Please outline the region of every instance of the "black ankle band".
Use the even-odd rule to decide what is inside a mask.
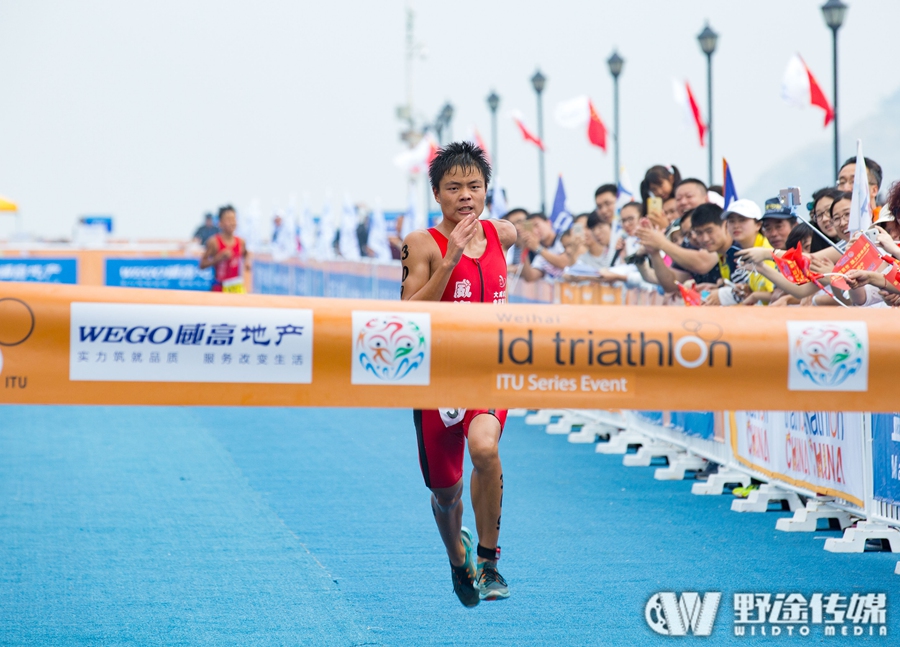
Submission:
[[[500,559],[501,550],[499,546],[495,548],[487,548],[483,546],[479,543],[477,547],[477,553],[478,557],[482,558],[487,560],[496,561]]]

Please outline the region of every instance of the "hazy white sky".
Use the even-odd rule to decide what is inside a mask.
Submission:
[[[69,234],[79,214],[114,214],[119,234],[131,237],[188,237],[206,211],[226,201],[245,209],[257,197],[265,213],[287,205],[289,194],[307,195],[318,212],[330,191],[336,207],[345,191],[356,201],[381,200],[386,208],[405,208],[406,180],[390,161],[402,148],[394,109],[404,101],[405,1],[180,0],[51,2],[35,0],[0,3],[0,88],[0,193],[19,202],[26,230],[48,236]],[[548,79],[544,98],[548,203],[559,172],[565,177],[571,210],[589,209],[596,186],[613,178],[612,157],[590,146],[581,132],[561,129],[551,119],[555,103],[583,93],[591,96],[602,118],[612,127],[612,84],[605,61],[615,47],[627,62],[620,80],[622,160],[635,183],[653,163],[676,163],[686,175],[706,176],[706,154],[683,124],[671,97],[671,78],[688,79],[706,113],[706,61],[695,39],[707,18],[720,37],[714,60],[715,153],[728,156],[740,191],[775,162],[812,143],[832,140],[819,110],[790,108],[779,99],[782,73],[791,54],[800,52],[831,99],[831,36],[819,10],[822,0],[724,2],[720,0],[530,1],[458,0],[452,3],[416,1],[416,36],[427,47],[427,57],[415,64],[415,112],[430,119],[448,99],[456,108],[452,133],[461,138],[475,124],[490,143],[490,118],[485,98],[493,87],[500,96],[498,172],[513,204],[538,207],[537,150],[523,142],[507,114],[517,108],[535,126],[535,97],[529,80],[538,65]],[[895,0],[845,0],[850,6],[840,37],[840,125],[850,129],[899,86],[896,27],[900,22],[900,3]],[[11,219],[0,214],[0,238],[11,231]],[[823,184],[831,175],[831,157],[822,160]]]

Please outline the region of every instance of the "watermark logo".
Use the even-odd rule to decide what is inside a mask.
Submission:
[[[430,381],[430,315],[426,313],[390,313],[353,311],[353,359],[350,383],[363,385],[380,384],[428,385]]]
[[[722,595],[721,592],[709,592],[704,595],[696,592],[683,592],[680,597],[675,592],[662,592],[652,595],[645,607],[645,618],[650,628],[658,634],[672,636],[686,636],[689,632],[696,636],[707,636],[711,634]]]
[[[867,327],[864,322],[814,322],[792,321],[787,323],[790,348],[788,390],[807,391],[866,391],[868,386],[868,340]]]

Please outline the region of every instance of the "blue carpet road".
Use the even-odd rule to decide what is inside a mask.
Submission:
[[[621,457],[596,455],[591,445],[575,445],[511,418],[501,444],[505,483],[501,570],[511,586],[512,598],[467,610],[453,596],[447,564],[419,473],[411,412],[398,410],[40,407],[0,407],[0,645],[575,645],[768,644],[897,645],[898,628],[896,553],[832,554],[822,550],[824,539],[836,532],[780,533],[773,528],[781,513],[741,514],[729,512],[731,496],[701,497],[690,495],[690,481],[656,482],[649,468],[622,468]],[[734,637],[732,596],[736,593],[888,593],[888,637],[824,637],[818,625],[809,637]],[[648,597],[659,591],[724,592],[712,637],[671,638],[652,633],[643,617]],[[465,524],[475,527],[467,501]]]

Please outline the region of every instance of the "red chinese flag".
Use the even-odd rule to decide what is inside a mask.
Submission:
[[[591,101],[589,99],[589,119],[587,132],[590,143],[600,148],[605,152],[607,149],[607,129],[597,113]]]
[[[882,257],[865,236],[860,236],[853,245],[851,245],[835,265],[832,271],[837,274],[845,274],[848,270],[857,269],[867,271],[874,271],[882,264]],[[840,277],[833,277],[832,284],[843,290],[849,289],[849,285]]]
[[[679,282],[676,284],[683,299],[686,306],[698,306],[702,305],[702,297],[695,289],[686,287]]]
[[[786,278],[797,285],[803,285],[809,282],[809,260],[803,255],[800,243],[796,247],[786,251],[782,256],[774,255],[773,259],[777,267]]]
[[[540,138],[528,130],[528,129],[520,119],[514,116],[514,120],[525,140],[534,144],[543,151],[545,150],[544,144]]]

